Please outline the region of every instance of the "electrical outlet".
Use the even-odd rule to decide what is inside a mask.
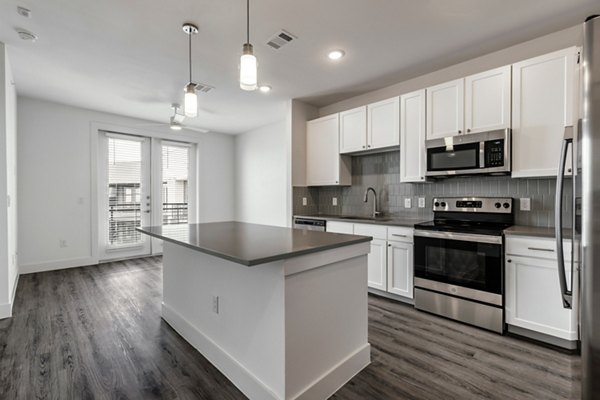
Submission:
[[[531,209],[531,202],[530,198],[520,198],[520,210],[523,211],[530,211]]]
[[[423,197],[419,197],[418,200],[418,207],[421,208],[425,208],[425,198]]]
[[[338,204],[338,202],[337,197],[333,197],[332,200],[332,204],[333,206],[337,206]]]
[[[307,199],[308,198],[304,197],[302,199],[302,204],[303,206],[307,206]]]
[[[219,314],[219,296],[212,295],[212,310],[215,314]]]
[[[404,208],[410,208],[412,207],[412,203],[411,198],[405,198],[404,201]]]
[[[61,248],[65,248],[69,245],[67,245],[67,241],[64,239],[60,239],[59,242],[59,247]]]

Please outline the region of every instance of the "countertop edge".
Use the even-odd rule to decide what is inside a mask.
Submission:
[[[376,225],[398,226],[401,227],[413,228],[415,224],[425,222],[428,220],[422,219],[413,219],[409,218],[403,219],[402,218],[386,220],[376,220],[367,218],[353,217],[338,217],[331,215],[312,215],[296,214],[292,217],[304,218],[321,219],[329,221],[343,222],[354,223],[360,223]]]
[[[373,237],[367,236],[351,235],[357,237],[342,243],[335,243],[326,245],[316,248],[311,248],[299,250],[256,259],[241,259],[227,254],[214,251],[203,247],[199,247],[151,232],[147,231],[140,227],[139,226],[136,230],[150,236],[194,250],[233,262],[249,267],[264,264],[275,261],[283,260],[300,256],[319,252],[353,245],[371,241]]]

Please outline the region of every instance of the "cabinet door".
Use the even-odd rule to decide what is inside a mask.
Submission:
[[[366,131],[367,127],[367,119],[366,106],[362,106],[354,109],[339,113],[340,123],[340,153],[347,153],[366,150],[367,148],[367,135]]]
[[[530,257],[520,257],[508,255],[506,263],[506,302],[505,307],[507,324],[513,325],[568,340],[577,340],[577,322],[575,313],[570,309],[563,308],[557,270],[557,261]],[[567,270],[567,281],[570,281],[570,271]]]
[[[396,97],[367,105],[367,149],[373,149],[384,148],[392,146],[398,146],[400,142],[399,131],[399,98]]]
[[[404,242],[388,241],[388,274],[387,291],[408,298],[413,298],[413,244]]]
[[[340,164],[340,160],[338,144],[338,115],[335,114],[307,122],[307,130],[306,134],[307,148],[307,185],[311,186],[328,185],[334,185],[339,183]]]
[[[426,89],[427,97],[427,139],[434,139],[457,135],[464,133],[464,78],[431,87]]]
[[[466,133],[474,133],[499,129],[510,128],[511,118],[511,65],[488,71],[465,78],[465,121]]]
[[[557,176],[560,153],[565,127],[576,125],[577,112],[574,112],[576,102],[578,82],[577,48],[573,47],[568,49],[555,52],[518,63],[513,65],[512,114],[512,177],[528,177]],[[569,158],[567,166],[571,164]]]
[[[380,239],[373,239],[371,243],[371,248],[368,257],[368,286],[372,288],[385,291],[387,289],[387,267],[386,269],[387,261],[386,240]]]
[[[326,224],[326,230],[327,232],[336,233],[349,234],[353,234],[353,224],[351,223],[342,222],[334,221],[327,221]]]
[[[421,182],[425,180],[426,166],[425,133],[425,124],[426,120],[425,111],[425,89],[400,96],[400,134],[401,138],[400,153],[400,182]]]

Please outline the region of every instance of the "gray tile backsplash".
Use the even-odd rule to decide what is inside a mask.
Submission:
[[[403,218],[416,218],[426,220],[432,219],[432,198],[443,196],[496,196],[513,197],[515,201],[515,224],[548,227],[554,227],[554,196],[556,183],[554,178],[530,179],[513,179],[507,176],[456,177],[425,183],[400,183],[399,168],[399,151],[370,155],[356,156],[352,157],[352,187],[293,187],[293,214],[322,214],[368,216],[372,209],[372,199],[370,194],[368,203],[364,203],[364,194],[369,185],[377,191],[380,210],[391,216]],[[519,199],[525,197],[531,199],[531,211],[519,211]],[[426,208],[418,208],[418,197],[425,197]],[[570,185],[566,184],[565,192],[566,202],[570,201]],[[412,203],[411,208],[404,208],[405,198],[410,198]],[[337,197],[338,205],[332,206],[332,197]],[[307,197],[307,206],[302,205],[302,197]]]

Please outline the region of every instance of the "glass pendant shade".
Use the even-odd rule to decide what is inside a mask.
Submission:
[[[185,96],[184,94],[184,112],[186,117],[190,117],[192,118],[197,116],[198,105],[198,101],[196,91],[196,85],[190,82],[184,89]]]
[[[257,83],[257,59],[253,54],[252,45],[247,43],[243,47],[243,53],[240,59],[240,88],[244,90],[251,91],[256,90],[258,86]]]

